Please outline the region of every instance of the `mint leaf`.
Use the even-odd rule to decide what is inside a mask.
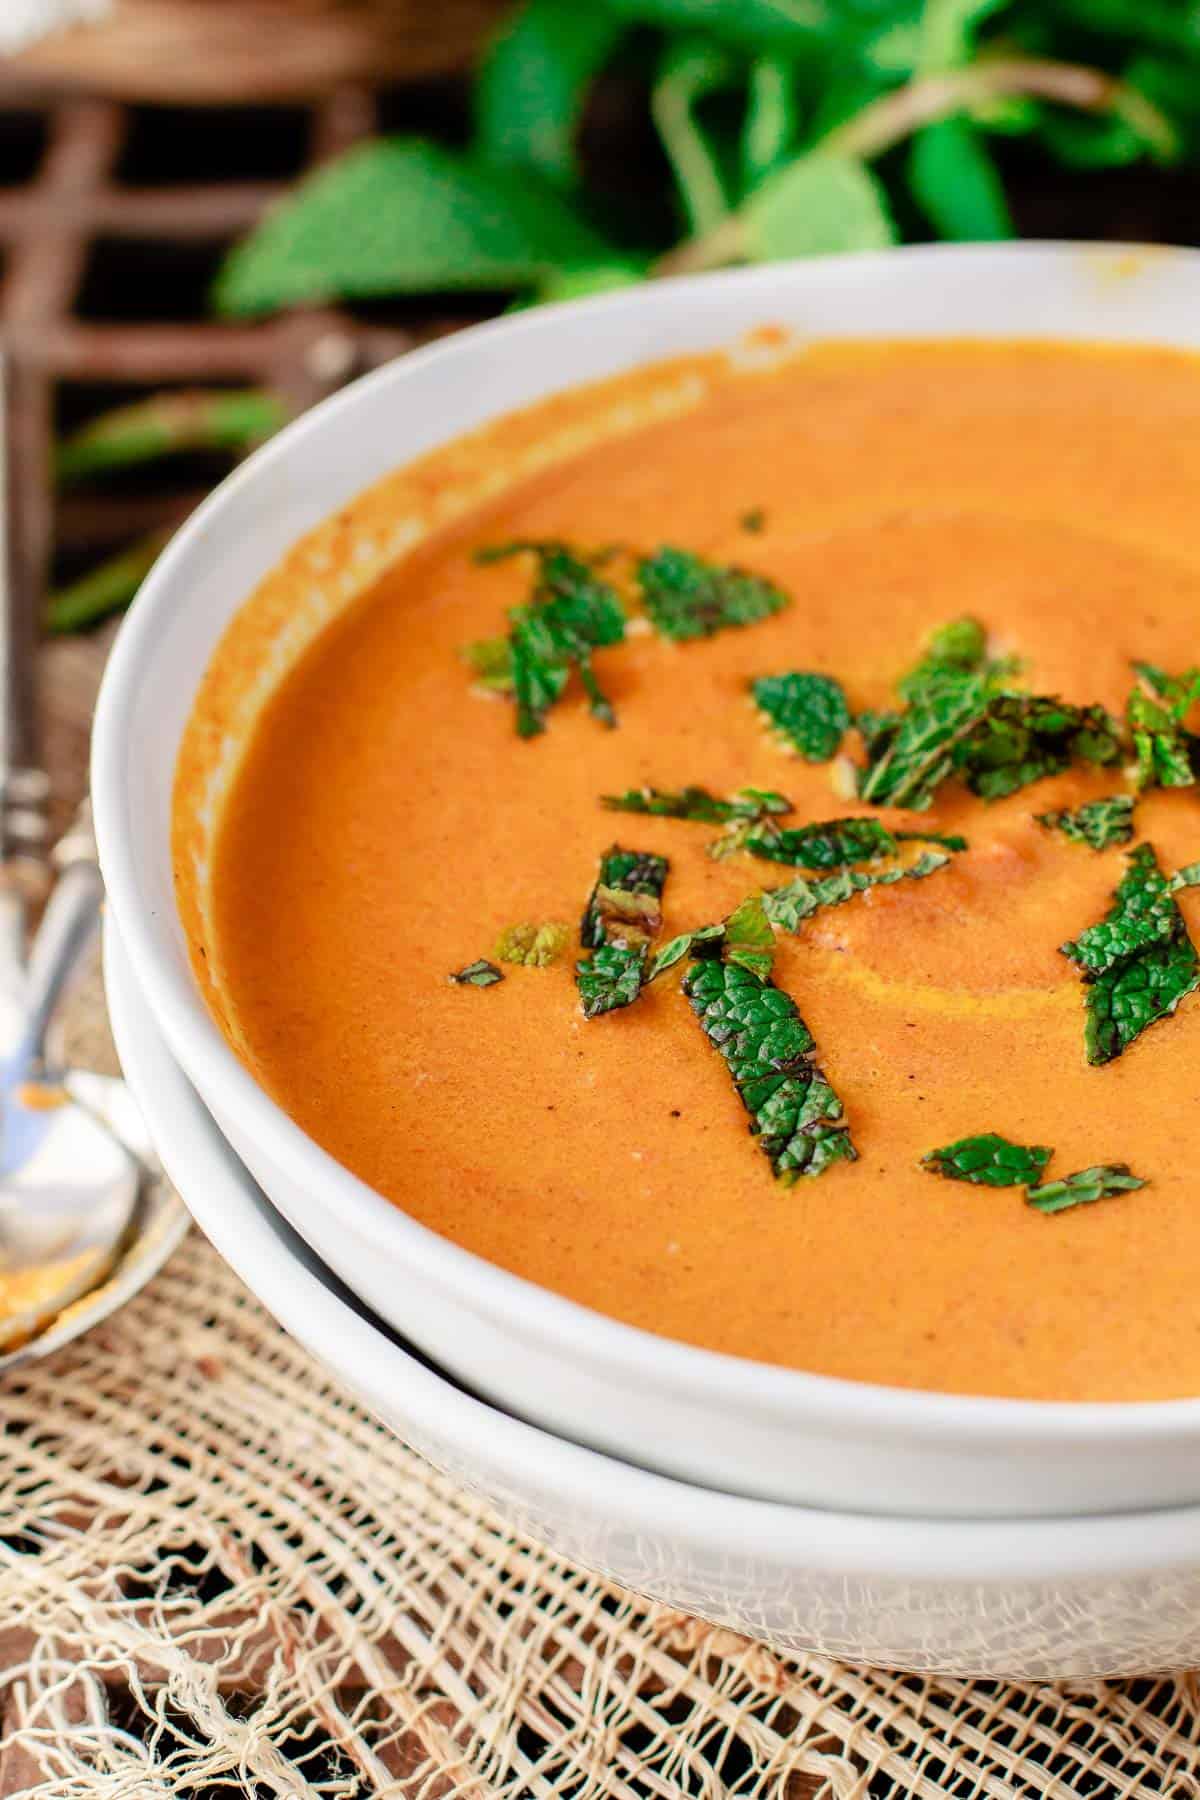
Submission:
[[[638,575],[645,610],[659,633],[677,642],[707,637],[725,628],[746,626],[776,613],[789,603],[789,597],[768,580],[742,568],[709,563],[693,552],[664,545],[651,556],[639,560]]]
[[[986,799],[1000,798],[1079,762],[1111,767],[1121,761],[1124,753],[1117,725],[1101,706],[1078,707],[1051,697],[1004,693],[992,697],[975,725],[961,737],[952,754],[952,764],[972,792]]]
[[[646,974],[647,985],[687,956],[719,955],[748,969],[764,980],[769,976],[774,956],[774,936],[763,903],[763,896],[755,894],[748,897],[721,923],[707,926],[671,939],[655,957]]]
[[[527,552],[537,560],[530,602],[510,609],[507,665],[495,639],[467,646],[464,655],[483,680],[498,691],[511,691],[515,703],[518,734],[526,738],[544,731],[546,715],[565,691],[572,667],[577,669],[593,715],[608,727],[615,724],[615,715],[595,676],[591,650],[623,641],[626,617],[615,590],[596,573],[593,565],[562,543],[521,541],[480,551],[476,560],[492,562]]]
[[[745,899],[725,920],[722,953],[727,962],[741,966],[765,981],[769,978],[773,962],[775,944],[774,935],[760,894],[753,894]]]
[[[601,858],[599,873],[581,923],[582,947],[595,953],[577,965],[576,978],[585,1017],[592,1018],[633,1003],[641,991],[651,943],[661,927],[661,900],[669,865],[666,858],[649,853],[625,850],[614,844]]]
[[[926,810],[943,781],[957,774],[975,794],[988,799],[999,798],[1080,761],[1106,766],[1119,762],[1124,754],[1117,723],[1099,706],[1079,707],[1050,696],[1029,695],[1005,689],[1004,683],[1013,672],[1012,662],[987,659],[985,633],[977,621],[963,618],[935,633],[921,661],[897,685],[908,705],[902,713],[866,713],[857,720],[868,760],[859,777],[859,796],[874,803]]]
[[[896,683],[896,691],[902,699],[910,702],[921,699],[946,676],[967,675],[1008,669],[1009,664],[989,663],[986,650],[987,640],[985,628],[974,617],[964,616],[936,629],[929,635],[921,660]]]
[[[1017,1145],[994,1132],[960,1139],[925,1154],[920,1163],[931,1172],[948,1179],[993,1187],[1024,1185],[1039,1181],[1052,1152],[1049,1147]]]
[[[1126,717],[1136,756],[1136,777],[1139,790],[1153,786],[1177,787],[1194,785],[1193,756],[1197,749],[1197,740],[1182,724],[1200,695],[1200,669],[1192,668],[1179,676],[1171,676],[1151,664],[1140,662],[1133,664],[1139,682],[1127,701]]]
[[[928,809],[940,784],[954,772],[956,747],[983,719],[995,684],[991,674],[954,671],[924,680],[917,699],[900,715],[868,715],[858,721],[868,753],[868,765],[859,775],[859,798],[880,805],[890,805],[920,811]]]
[[[1200,961],[1174,897],[1174,884],[1163,875],[1151,845],[1141,845],[1128,856],[1128,867],[1105,918],[1060,947],[1063,953],[1080,966],[1085,986],[1085,1048],[1089,1063],[1101,1066],[1117,1057],[1153,1022],[1174,1012],[1183,999],[1200,985]]]
[[[450,981],[456,984],[484,988],[505,980],[502,971],[489,961],[478,959],[460,970],[452,973],[449,977]]]
[[[555,922],[521,923],[507,928],[500,936],[494,953],[498,961],[527,966],[546,967],[557,961],[564,951],[569,935],[568,926]]]
[[[228,316],[252,316],[295,305],[433,291],[507,289],[533,285],[559,267],[603,262],[612,256],[608,245],[572,211],[562,196],[527,169],[509,171],[416,137],[369,141],[318,170],[293,189],[227,257],[217,277],[213,297],[218,311]]]
[[[646,960],[645,946],[605,945],[597,949],[589,960],[578,965],[576,975],[578,989],[585,1018],[591,1019],[627,1006],[636,1001],[641,991]]]
[[[884,189],[863,161],[827,152],[812,151],[784,166],[755,189],[738,213],[736,250],[742,259],[753,262],[885,248],[895,242],[896,234]]]
[[[661,790],[648,786],[601,797],[601,804],[607,809],[707,823],[726,823],[742,819],[756,821],[767,815],[787,814],[792,808],[792,802],[772,790],[740,789],[727,799],[719,798],[701,786],[689,786],[677,791]]]
[[[1054,811],[1035,815],[1036,821],[1047,830],[1057,830],[1069,839],[1098,851],[1129,842],[1133,833],[1133,796],[1115,795],[1085,803],[1073,811]]]
[[[1104,919],[1082,931],[1077,939],[1061,945],[1062,953],[1079,965],[1086,977],[1098,977],[1125,963],[1147,947],[1177,939],[1183,926],[1182,917],[1172,895],[1170,881],[1161,870],[1152,846],[1143,843],[1127,856],[1127,870],[1113,896],[1112,906]]]
[[[774,927],[795,933],[805,921],[824,908],[840,905],[873,887],[891,885],[904,879],[924,879],[948,865],[952,857],[944,851],[925,851],[909,865],[898,864],[881,869],[858,869],[846,868],[811,881],[799,876],[787,885],[764,892],[763,899],[768,918]]]
[[[781,675],[760,677],[752,682],[751,690],[755,704],[766,716],[776,735],[789,747],[811,762],[828,762],[837,752],[850,722],[850,713],[842,686],[832,677],[816,673],[795,672]]]
[[[817,1176],[838,1160],[853,1160],[856,1155],[840,1101],[813,1059],[814,1042],[791,997],[739,962],[706,957],[694,962],[683,983],[684,992],[709,1041],[725,1062],[758,1142],[778,1180],[787,1185],[802,1175]]]
[[[1127,1164],[1097,1165],[1044,1184],[1027,1188],[1026,1203],[1046,1214],[1053,1214],[1081,1204],[1087,1204],[1125,1192],[1143,1188],[1146,1184],[1145,1180],[1132,1175]]]
[[[805,47],[816,33],[824,34],[833,22],[825,0],[602,0],[612,12],[627,20],[667,31],[695,30],[708,32],[721,41],[751,52],[776,48]]]
[[[828,870],[871,860],[895,852],[898,838],[874,818],[851,817],[810,824],[789,830],[778,829],[770,835],[750,836],[745,846],[752,854],[764,859],[815,870]]]
[[[998,170],[977,128],[964,117],[952,117],[928,126],[915,137],[908,161],[908,184],[914,199],[940,238],[960,241],[1000,241],[1014,236],[1012,220]]]
[[[566,186],[576,179],[575,134],[589,84],[613,53],[625,30],[622,22],[603,6],[564,7],[559,0],[527,0],[504,22],[488,48],[476,77],[473,98],[476,149],[490,162],[531,168],[553,183]]]

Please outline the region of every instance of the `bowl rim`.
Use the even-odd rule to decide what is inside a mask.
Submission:
[[[848,1577],[882,1575],[986,1584],[1138,1574],[1195,1563],[1200,1552],[1200,1504],[1120,1513],[1001,1518],[874,1514],[762,1499],[707,1487],[647,1469],[565,1438],[477,1397],[416,1356],[359,1303],[342,1298],[337,1281],[270,1202],[232,1148],[166,1043],[137,980],[117,924],[109,914],[104,929],[105,984],[118,1045],[134,1090],[171,1166],[183,1172],[182,1197],[201,1196],[197,1222],[217,1250],[284,1329],[370,1404],[372,1393],[396,1397],[416,1429],[461,1445],[487,1444],[488,1459],[525,1487],[534,1468],[538,1483],[574,1506],[583,1495],[613,1523],[711,1545],[717,1539],[741,1553],[802,1557],[807,1565]]]
[[[105,670],[93,730],[91,782],[96,832],[108,898],[137,981],[171,1050],[208,1100],[267,1149],[274,1163],[301,1188],[315,1186],[366,1241],[419,1277],[433,1271],[478,1311],[569,1361],[601,1365],[611,1378],[644,1384],[650,1366],[658,1389],[688,1396],[702,1389],[714,1403],[804,1420],[835,1437],[868,1432],[918,1443],[1017,1449],[1120,1441],[1132,1447],[1200,1432],[1200,1396],[1148,1401],[1082,1402],[1015,1399],[893,1387],[771,1365],[670,1339],[600,1313],[499,1267],[424,1226],[377,1193],[307,1135],[261,1087],[225,1039],[140,886],[133,846],[135,826],[124,784],[125,721],[170,620],[177,578],[210,558],[214,524],[234,497],[305,454],[307,445],[353,413],[367,391],[399,390],[418,373],[450,363],[482,342],[501,356],[567,320],[627,313],[632,320],[718,284],[735,294],[761,296],[766,317],[782,285],[817,292],[851,276],[856,283],[926,266],[1023,269],[1027,280],[1040,269],[1091,263],[1104,270],[1129,257],[1183,265],[1200,281],[1200,249],[1026,240],[1007,244],[917,246],[706,273],[647,284],[494,319],[404,355],[355,381],[292,422],[229,475],[198,507],[163,551],[122,624]]]

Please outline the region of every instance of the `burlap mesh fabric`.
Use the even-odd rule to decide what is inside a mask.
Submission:
[[[677,1795],[870,1800],[909,1796],[1116,1800],[1200,1794],[1200,1687],[1193,1676],[1063,1687],[939,1681],[855,1670],[821,1658],[791,1659],[623,1592],[524,1539],[384,1431],[281,1331],[195,1232],[144,1294],[72,1347],[0,1384],[0,1795],[209,1800],[351,1800],[374,1795],[651,1800]]]

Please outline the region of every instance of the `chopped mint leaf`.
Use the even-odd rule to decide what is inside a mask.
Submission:
[[[590,959],[579,964],[575,974],[585,1017],[591,1019],[634,1003],[641,991],[647,954],[645,945],[610,944],[599,947]]]
[[[1171,892],[1175,893],[1191,887],[1200,886],[1200,861],[1182,867],[1171,877],[1168,885]]]
[[[1199,741],[1182,724],[1200,695],[1200,669],[1192,668],[1175,677],[1150,664],[1138,662],[1133,665],[1138,681],[1127,702],[1126,716],[1135,751],[1137,784],[1140,790],[1151,786],[1172,787],[1194,785],[1193,757]]]
[[[872,860],[895,851],[897,844],[896,836],[874,818],[850,817],[788,829],[778,829],[771,833],[749,836],[745,847],[754,855],[767,860],[815,870],[827,870]]]
[[[1089,1063],[1101,1066],[1117,1057],[1146,1029],[1158,1019],[1174,1012],[1182,1000],[1200,985],[1200,959],[1187,933],[1180,938],[1151,946],[1101,976],[1086,980],[1087,1017],[1085,1027],[1085,1047]]]
[[[945,675],[966,675],[982,671],[986,664],[986,633],[983,626],[972,617],[963,617],[938,628],[931,634],[920,662],[897,683],[897,691],[903,699],[910,702],[919,698],[931,683],[936,683]]]
[[[930,1172],[948,1179],[995,1187],[1026,1185],[1040,1180],[1052,1152],[1049,1147],[1017,1145],[994,1132],[964,1138],[924,1154],[920,1161]]]
[[[668,941],[652,960],[645,977],[647,985],[677,964],[687,955],[702,953],[695,947],[714,941],[723,940],[726,926],[722,923],[704,927],[697,931],[680,935]]]
[[[558,960],[563,952],[570,934],[567,925],[555,922],[523,923],[509,927],[500,936],[494,953],[498,961],[528,966],[546,967]]]
[[[1113,1060],[1156,1020],[1174,1012],[1183,999],[1200,985],[1200,961],[1174,896],[1176,886],[1162,873],[1152,846],[1142,844],[1129,854],[1127,871],[1117,889],[1105,919],[1084,930],[1077,939],[1061,945],[1062,953],[1079,965],[1086,988],[1085,1047],[1089,1063],[1101,1065]]]
[[[840,1101],[813,1060],[813,1039],[789,996],[742,963],[708,956],[693,962],[682,988],[710,1043],[723,1058],[750,1119],[750,1126],[779,1181],[789,1184],[800,1175],[817,1176],[837,1160],[854,1159],[855,1153]]]
[[[992,697],[980,719],[958,744],[951,760],[973,793],[987,799],[1003,797],[1049,775],[1062,772],[1076,761],[1108,766],[1121,762],[1124,752],[1117,723],[1099,706],[1078,707],[1051,697],[1004,693]]]
[[[1171,892],[1170,880],[1163,874],[1152,846],[1143,843],[1127,856],[1128,868],[1113,896],[1113,903],[1105,919],[1081,932],[1077,939],[1061,945],[1061,952],[1079,965],[1086,978],[1094,979],[1119,966],[1149,946],[1177,938],[1185,927]]]
[[[988,672],[951,671],[923,678],[909,707],[901,714],[868,714],[857,720],[868,754],[868,766],[860,773],[859,798],[880,805],[890,805],[919,811],[928,810],[938,786],[954,772],[956,748],[985,717],[988,703],[995,690],[995,678]]]
[[[749,533],[756,534],[761,533],[766,527],[766,514],[763,508],[755,507],[742,514],[739,522],[743,530]]]
[[[576,976],[585,1015],[590,1018],[632,1003],[637,997],[643,981],[651,943],[661,927],[661,898],[669,866],[667,859],[650,853],[625,850],[615,844],[602,856],[599,874],[580,925],[583,948],[595,952],[590,959],[577,964]]]
[[[750,684],[754,702],[766,716],[775,734],[786,745],[810,762],[827,762],[835,756],[850,722],[850,713],[842,686],[832,677],[812,672],[794,672],[758,678]]]
[[[868,760],[859,777],[859,796],[876,804],[927,810],[940,784],[954,774],[974,792],[987,800],[1001,797],[1080,761],[1111,766],[1125,754],[1118,726],[1100,706],[1079,707],[1051,697],[1012,692],[1005,685],[1016,669],[1012,661],[987,660],[983,628],[974,620],[960,620],[935,633],[923,658],[897,685],[908,705],[903,712],[871,712],[856,720]]]
[[[1144,1179],[1132,1175],[1126,1163],[1091,1167],[1041,1185],[1028,1187],[1026,1194],[1027,1203],[1045,1214],[1053,1214],[1081,1204],[1086,1204],[1144,1187],[1146,1183]]]
[[[1073,811],[1054,811],[1035,815],[1036,821],[1047,830],[1057,830],[1069,839],[1098,851],[1129,842],[1132,837],[1134,800],[1131,795],[1113,795],[1085,803]]]
[[[776,928],[796,933],[802,924],[822,908],[837,906],[874,887],[890,885],[904,879],[924,879],[948,865],[952,858],[944,851],[925,851],[908,866],[898,864],[881,869],[843,869],[811,881],[799,876],[787,885],[764,892],[763,899],[768,918]]]
[[[756,821],[767,815],[782,815],[792,810],[792,802],[774,791],[746,788],[723,800],[701,786],[689,786],[677,791],[669,791],[648,787],[627,790],[624,794],[601,796],[601,804],[608,809],[708,823],[726,823],[743,819]]]
[[[760,893],[746,897],[725,921],[721,952],[727,962],[744,967],[764,981],[768,980],[772,968],[775,945],[774,935]]]
[[[760,894],[747,897],[722,923],[709,925],[670,940],[655,957],[646,975],[646,983],[651,982],[689,955],[696,958],[716,955],[747,968],[765,980],[770,974],[774,952],[774,935]]]
[[[725,628],[745,626],[774,614],[788,604],[788,596],[767,579],[741,568],[711,564],[692,552],[665,545],[638,563],[638,577],[646,611],[658,632],[677,642],[710,636]]]
[[[530,601],[510,609],[507,673],[495,640],[469,645],[464,654],[487,685],[513,693],[516,705],[518,734],[526,738],[544,731],[546,714],[563,695],[572,667],[577,668],[594,716],[609,727],[616,717],[596,678],[592,662],[592,650],[623,641],[626,617],[614,588],[596,574],[595,564],[559,542],[520,541],[477,551],[475,560],[488,564],[524,552],[536,557],[537,569]]]
[[[450,981],[462,985],[484,988],[505,980],[502,971],[493,964],[482,958],[449,975]]]

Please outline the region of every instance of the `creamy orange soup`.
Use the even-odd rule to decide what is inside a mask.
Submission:
[[[709,826],[602,811],[598,797],[638,786],[779,789],[795,803],[790,825],[873,810],[834,791],[847,771],[791,756],[765,730],[746,692],[753,677],[799,669],[836,674],[855,709],[885,707],[933,627],[968,613],[988,626],[992,650],[1020,657],[1023,687],[1123,712],[1135,657],[1182,671],[1200,649],[1200,362],[1164,351],[952,344],[818,347],[760,369],[713,357],[654,370],[536,409],[385,483],[298,551],[236,623],[209,673],[180,767],[176,826],[181,899],[213,1009],[260,1082],[319,1143],[413,1217],[497,1264],[618,1318],[697,1345],[842,1377],[988,1395],[1125,1400],[1200,1393],[1200,994],[1102,1068],[1087,1065],[1080,974],[1057,947],[1102,916],[1127,863],[1120,847],[1097,853],[1036,825],[1033,814],[1132,788],[1125,769],[1073,768],[988,805],[949,782],[926,814],[872,813],[890,824],[964,834],[970,848],[931,878],[878,888],[778,936],[773,978],[797,1003],[848,1119],[859,1158],[789,1187],[775,1184],[726,1070],[679,990],[683,964],[623,1011],[585,1021],[577,993],[578,922],[602,853],[613,842],[670,857],[661,939],[724,916],[749,893],[795,873],[749,857],[708,858]],[[642,629],[594,660],[620,721],[608,731],[591,718],[576,678],[536,739],[518,739],[511,704],[475,689],[461,647],[505,630],[506,609],[529,597],[529,559],[480,566],[473,552],[512,538],[687,548],[770,576],[792,603],[766,621],[680,645]],[[919,1160],[933,1147],[983,1131],[1054,1148],[1051,1175],[1121,1160],[1147,1180],[1143,1189],[1043,1217],[1017,1187],[990,1189],[933,1177]],[[449,981],[515,921],[570,922],[568,954],[550,968],[505,967],[503,983],[481,990]],[[305,647],[247,732],[266,647],[324,583],[330,613],[374,555],[383,572]],[[1134,842],[1152,842],[1166,871],[1200,858],[1200,789],[1141,796]],[[389,557],[387,530],[403,511],[416,545]],[[231,733],[244,745],[228,783],[217,769]],[[1200,896],[1182,893],[1183,918],[1200,935]],[[204,808],[219,791],[219,828],[208,846]]]

